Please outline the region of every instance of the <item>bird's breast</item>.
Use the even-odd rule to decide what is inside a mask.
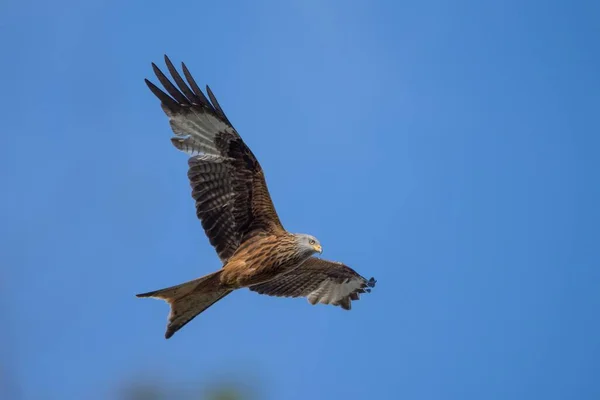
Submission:
[[[303,263],[308,257],[299,253],[294,238],[269,236],[246,244],[241,252],[237,253],[224,268],[223,278],[227,280],[229,284],[238,287],[244,287],[266,282],[273,279],[278,276],[292,271]]]

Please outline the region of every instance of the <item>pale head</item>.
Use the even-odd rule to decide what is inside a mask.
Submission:
[[[320,242],[313,236],[305,234],[294,234],[298,247],[301,251],[313,254],[316,253],[322,253],[322,248]]]

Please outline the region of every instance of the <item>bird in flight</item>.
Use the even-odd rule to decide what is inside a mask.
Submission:
[[[184,80],[165,54],[165,61],[175,86],[153,62],[153,70],[167,93],[146,79],[147,86],[160,101],[175,135],[171,141],[177,149],[188,154],[188,175],[196,208],[196,213],[207,236],[222,262],[222,269],[202,277],[176,286],[136,295],[163,299],[169,303],[170,309],[165,337],[169,338],[195,317],[235,290],[245,288],[260,294],[281,297],[306,297],[311,304],[331,304],[350,311],[352,300],[358,300],[361,293],[369,292],[376,282],[374,278],[368,280],[344,264],[313,257],[317,253],[322,253],[321,243],[314,237],[307,234],[291,233],[285,230],[276,212],[266,184],[264,172],[257,159],[227,118],[210,88],[206,86],[207,98],[195,81],[186,66],[182,63]]]

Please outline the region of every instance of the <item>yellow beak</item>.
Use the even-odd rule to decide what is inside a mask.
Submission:
[[[314,250],[319,253],[322,254],[322,249],[321,245],[316,244],[316,245],[313,246]]]

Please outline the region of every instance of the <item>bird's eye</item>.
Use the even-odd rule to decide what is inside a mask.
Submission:
[[[314,245],[315,244],[315,240],[313,239],[309,239],[309,243],[310,245]]]

